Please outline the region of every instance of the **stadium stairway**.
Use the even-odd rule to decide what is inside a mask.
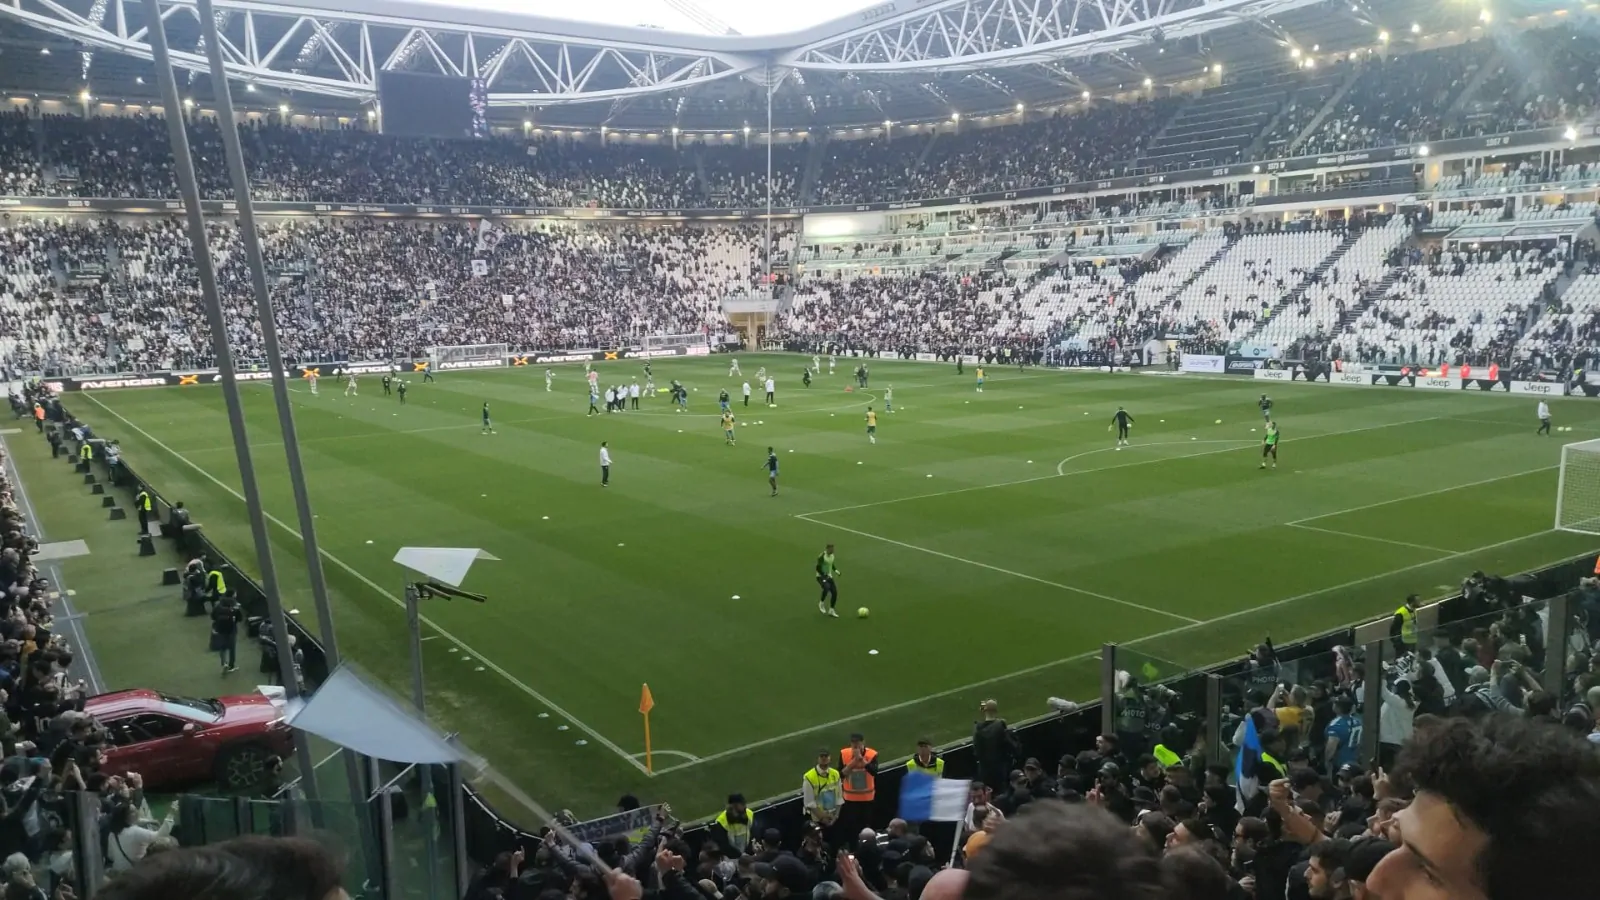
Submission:
[[[916,165],[919,169],[924,166],[929,155],[935,143],[939,140],[940,134],[939,130],[934,130],[923,147],[917,158]]]
[[[1362,71],[1360,66],[1352,66],[1336,90],[1328,98],[1317,113],[1306,126],[1290,141],[1286,155],[1293,155],[1322,125],[1329,116],[1336,110],[1359,79]]]
[[[1372,285],[1362,296],[1359,302],[1347,308],[1338,323],[1337,334],[1354,333],[1353,326],[1370,306],[1388,294],[1392,286],[1399,278],[1404,266],[1389,267],[1381,279]]]
[[[709,204],[711,200],[711,186],[706,173],[703,146],[696,145],[692,154],[694,162],[699,199]]]
[[[1473,75],[1448,107],[1443,117],[1447,120],[1455,120],[1463,115],[1481,87],[1505,62],[1502,52],[1496,51],[1489,58],[1478,65]]]
[[[824,155],[824,149],[829,139],[824,128],[815,140],[810,143],[803,172],[800,190],[800,202],[805,205],[814,203],[815,187],[818,181]]]
[[[1359,239],[1363,231],[1348,230],[1342,240],[1318,266],[1312,270],[1307,277],[1302,277],[1292,289],[1272,307],[1270,316],[1262,318],[1246,337],[1247,341],[1256,338],[1270,321],[1278,317],[1291,305],[1302,301],[1308,287],[1312,284],[1321,280]]]
[[[1170,310],[1172,304],[1182,293],[1215,265],[1238,241],[1238,235],[1229,236],[1210,257],[1193,271],[1190,276],[1163,297],[1160,304],[1161,309]]]
[[[1159,137],[1152,138],[1138,161],[1139,165],[1165,171],[1179,165],[1197,166],[1218,165],[1234,161],[1261,133],[1286,100],[1289,92],[1282,82],[1281,72],[1267,72],[1246,80],[1209,89],[1183,107],[1178,116],[1164,128]]]

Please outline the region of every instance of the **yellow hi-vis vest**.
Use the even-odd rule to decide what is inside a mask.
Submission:
[[[1152,750],[1152,754],[1157,760],[1164,769],[1182,763],[1182,757],[1163,744],[1159,744]]]
[[[745,822],[731,821],[726,809],[716,817],[715,822],[722,827],[727,835],[730,847],[737,853],[742,853],[748,845],[751,839],[754,813],[747,809],[745,813]]]
[[[829,768],[826,776],[819,774],[814,766],[805,771],[804,780],[813,787],[816,799],[816,806],[825,812],[830,813],[839,808],[842,800],[842,779],[837,769]]]
[[[1417,644],[1417,628],[1415,612],[1404,605],[1396,610],[1395,614],[1401,618],[1401,628],[1400,637],[1403,644],[1414,648]]]
[[[92,460],[93,451],[91,445],[86,441],[79,447],[80,459],[86,462]]]
[[[934,777],[942,777],[945,762],[942,757],[936,756],[929,767],[920,764],[917,757],[913,756],[907,764],[908,772],[927,775]]]
[[[152,501],[150,496],[147,491],[141,490],[136,496],[136,504],[138,509],[149,512],[152,508]]]
[[[216,594],[220,596],[227,593],[225,578],[220,570],[214,569],[207,572],[207,586],[213,588]]]

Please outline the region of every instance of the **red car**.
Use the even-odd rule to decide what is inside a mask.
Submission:
[[[129,690],[100,695],[87,700],[85,709],[109,731],[110,741],[102,771],[111,774],[139,772],[147,789],[161,789],[210,781],[227,790],[246,790],[263,784],[272,757],[285,758],[292,753],[292,736],[277,706],[260,693],[211,699],[177,697],[150,690]]]

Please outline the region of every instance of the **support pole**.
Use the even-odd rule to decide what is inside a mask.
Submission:
[[[409,636],[412,690],[412,698],[419,718],[425,719],[425,691],[421,642],[420,595],[415,586],[408,583],[404,590]],[[421,803],[418,819],[423,831],[429,891],[435,890],[438,884],[436,834],[437,815],[433,793],[432,767],[426,764],[418,766],[420,783]]]
[[[765,273],[769,299],[772,298],[771,290],[772,278],[772,226],[773,204],[772,166],[773,156],[773,95],[775,88],[771,81],[772,71],[769,64],[766,68],[766,189],[765,252]]]
[[[341,661],[325,576],[288,387],[288,383],[272,306],[244,157],[238,131],[212,0],[198,0],[197,11],[206,49],[226,159],[236,203],[239,225],[261,328],[267,368],[269,372],[308,575],[316,612],[318,635],[328,671],[336,670]],[[341,751],[347,790],[352,803],[364,795],[360,762],[356,753]],[[315,771],[302,765],[302,789],[312,804],[311,819],[318,828],[323,826]]]
[[[249,520],[278,657],[279,674],[288,700],[293,702],[300,694],[279,586],[235,374],[235,368],[201,207],[201,198],[181,110],[181,105],[158,0],[143,0],[150,23],[150,41],[173,153],[174,165],[212,341],[212,346],[221,382]],[[296,757],[302,772],[312,773],[313,763],[306,734],[297,730],[294,736]],[[307,799],[316,799],[315,783],[306,783]]]

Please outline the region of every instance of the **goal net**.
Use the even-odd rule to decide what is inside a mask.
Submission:
[[[457,367],[464,363],[484,362],[497,360],[503,362],[510,350],[506,343],[492,344],[437,346],[429,348],[430,367],[436,370]]]
[[[1562,449],[1555,522],[1555,529],[1600,536],[1600,439],[1564,445]]]
[[[709,352],[708,336],[700,331],[691,333],[651,335],[644,336],[641,340],[642,348],[649,354],[670,351],[686,351],[688,355],[699,355]]]

